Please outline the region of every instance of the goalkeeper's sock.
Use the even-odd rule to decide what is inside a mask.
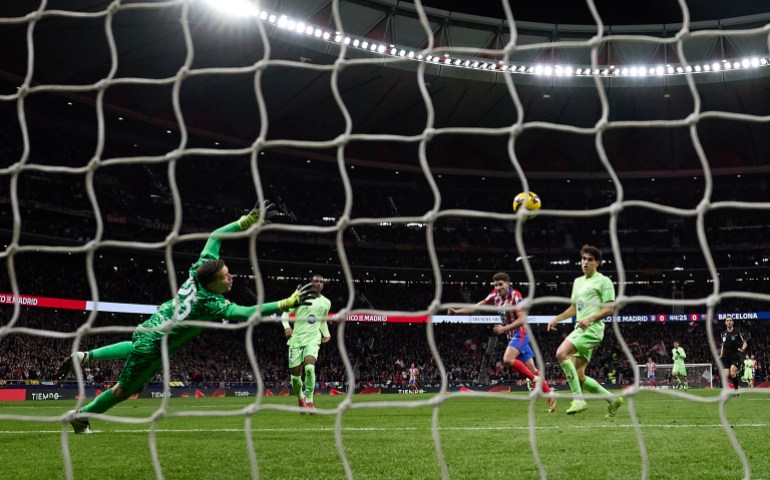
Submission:
[[[517,359],[516,358],[512,364],[512,368],[523,375],[528,379],[533,380],[535,376],[524,363]]]
[[[291,382],[292,388],[294,392],[298,399],[301,399],[303,392],[303,387],[302,380],[300,376],[291,375]]]
[[[594,379],[590,377],[586,377],[582,383],[582,387],[584,391],[591,393],[596,393],[609,396],[612,395]],[[609,399],[606,401],[610,402],[613,400]]]
[[[313,402],[313,398],[314,394],[316,378],[315,369],[315,365],[309,364],[304,366],[305,374],[305,394],[308,402]]]
[[[561,362],[560,363],[562,369],[565,375],[567,381],[570,387],[571,393],[579,397],[582,393],[579,381],[577,371],[571,359],[568,359]],[[582,396],[577,398],[582,399]]]
[[[102,393],[87,405],[80,409],[81,412],[92,413],[103,413],[121,402],[114,397],[113,390],[110,388]]]
[[[126,359],[131,351],[132,343],[131,341],[125,341],[92,350],[88,352],[88,360],[91,361]]]

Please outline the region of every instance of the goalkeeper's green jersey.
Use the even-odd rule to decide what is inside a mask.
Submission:
[[[685,361],[686,355],[684,349],[681,347],[677,347],[672,349],[672,356],[674,364],[674,367],[685,367]]]
[[[287,345],[294,347],[301,347],[321,343],[321,338],[330,336],[329,330],[326,317],[328,316],[331,306],[330,300],[322,295],[310,300],[310,305],[303,305],[284,313],[282,317],[282,321],[284,328],[293,328],[293,332],[291,338],[287,341]],[[295,316],[295,320],[293,326],[287,321],[292,312]]]
[[[575,329],[578,321],[596,314],[603,308],[604,304],[611,302],[615,300],[615,291],[610,279],[597,271],[590,277],[583,276],[576,278],[573,284],[571,299],[572,303],[576,306],[576,318]],[[604,330],[604,322],[600,319],[591,324],[590,329]]]
[[[224,319],[236,321],[247,319],[256,312],[256,306],[246,307],[235,304],[225,299],[223,295],[208,291],[198,281],[196,269],[205,261],[218,260],[222,239],[211,237],[207,242],[198,260],[190,267],[188,279],[180,286],[175,297],[163,303],[153,315],[138,327],[145,328],[153,328],[169,323],[174,324],[169,331],[135,332],[134,339],[145,344],[149,348],[159,348],[159,340],[167,333],[169,347],[172,352],[199,334],[203,328],[190,326],[184,322],[191,320],[202,321],[210,321]],[[277,302],[263,304],[262,315],[269,315],[280,311]],[[241,231],[236,221],[214,231],[215,234]]]

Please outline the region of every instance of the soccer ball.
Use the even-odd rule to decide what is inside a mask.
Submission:
[[[522,207],[527,210],[533,212],[539,210],[541,207],[541,201],[539,196],[535,193],[530,191],[531,192],[523,192],[516,195],[513,201],[513,210],[516,214]]]

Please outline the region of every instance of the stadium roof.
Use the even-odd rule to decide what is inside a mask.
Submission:
[[[116,71],[103,96],[107,127],[123,129],[129,137],[133,128],[114,120],[122,117],[164,131],[180,130],[172,100],[178,83],[181,112],[194,141],[217,141],[224,147],[245,147],[253,144],[262,127],[255,85],[258,80],[268,113],[267,138],[313,141],[312,157],[334,159],[334,149],[327,146],[345,132],[345,119],[334,97],[332,69],[340,47],[265,25],[270,47],[269,58],[256,21],[215,16],[203,0],[189,3],[190,46],[180,22],[184,2],[125,3],[109,11],[110,1],[48,1],[47,13],[33,14],[40,2],[3,2],[0,17],[16,19],[0,23],[0,107],[8,116],[16,113],[18,89],[28,74],[28,59],[33,57],[30,88],[60,83],[68,88],[32,91],[25,99],[25,108],[47,111],[54,102],[93,106],[112,65],[106,25],[108,17],[116,48]],[[597,147],[595,127],[605,114],[594,78],[512,77],[523,118],[501,73],[426,66],[424,81],[435,116],[429,126],[429,110],[420,89],[418,62],[385,63],[380,56],[350,49],[347,56],[368,61],[347,65],[338,71],[339,92],[352,119],[352,135],[406,135],[402,142],[353,140],[345,150],[349,162],[399,168],[417,168],[418,140],[428,126],[438,130],[427,146],[430,167],[449,172],[513,175],[515,171],[508,154],[511,126],[522,120],[527,128],[515,132],[515,154],[527,175],[606,175]],[[770,170],[770,133],[763,117],[769,114],[767,69],[724,72],[695,78],[696,98],[682,76],[639,79],[608,79],[600,82],[607,97],[607,120],[613,122],[602,131],[601,142],[613,167],[625,175],[691,175],[703,171],[691,135],[697,133],[710,167],[720,173]],[[720,35],[691,39],[685,49],[701,61],[766,54],[769,2],[690,2],[692,21],[704,22],[699,28],[725,28],[721,19],[730,18],[729,29],[760,29],[752,35]],[[521,44],[544,43],[542,48],[520,53],[532,61],[590,57],[590,48],[549,48],[548,42],[573,38],[584,40],[597,32],[575,27],[593,20],[583,2],[536,2],[537,7],[513,3],[514,18],[521,18]],[[509,39],[506,28],[493,36],[487,27],[504,16],[499,2],[425,1],[437,47],[503,48]],[[414,17],[412,3],[384,1],[341,1],[345,31],[368,38],[425,48],[427,36]],[[616,8],[617,2],[601,1],[596,6],[609,27],[639,22],[647,33],[659,28],[660,38],[672,37],[682,17],[677,2],[654,2]],[[673,45],[616,41],[603,43],[599,56],[609,63],[653,60],[676,55]],[[264,6],[323,27],[334,26],[329,0],[262,2]],[[692,116],[698,102],[701,112],[719,111],[756,117]],[[679,120],[677,126],[642,127],[629,122]],[[191,52],[191,73],[177,76]],[[488,128],[484,133],[443,130],[457,128]],[[30,57],[26,37],[31,30],[35,54]],[[462,15],[434,8],[461,9]],[[88,15],[56,14],[57,9]]]

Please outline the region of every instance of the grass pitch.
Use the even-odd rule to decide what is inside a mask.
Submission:
[[[462,394],[446,397],[436,412],[432,405],[413,406],[415,401],[430,402],[434,395],[397,396],[355,396],[352,406],[339,417],[334,410],[345,397],[316,396],[316,405],[325,409],[312,417],[289,410],[297,404],[293,397],[266,397],[251,418],[251,434],[260,479],[345,479],[345,471],[335,443],[335,423],[340,422],[343,448],[355,479],[438,479],[443,475],[434,445],[432,421],[437,414],[439,440],[450,479],[490,479],[537,478],[541,476],[530,442],[532,433],[547,479],[644,479],[643,456],[630,414],[632,405],[639,421],[648,467],[648,479],[743,479],[743,467],[719,418],[720,405],[676,398],[657,392],[643,392],[624,405],[615,418],[606,419],[606,402],[590,399],[588,410],[572,417],[564,414],[569,400],[563,398],[556,414],[547,414],[544,399],[531,403],[524,394],[511,393],[493,397]],[[54,479],[66,478],[65,448],[69,451],[74,479],[154,479],[149,418],[156,412],[162,401],[138,399],[126,402],[108,412],[124,421],[92,420],[93,435],[72,435],[69,426],[52,420],[74,407],[71,401],[0,403],[0,459],[3,479],[41,478]],[[165,479],[239,479],[252,477],[243,409],[253,404],[252,398],[170,399],[166,414],[155,423],[155,439],[160,470]],[[742,391],[741,397],[729,399],[724,406],[730,426],[750,464],[752,479],[770,479],[770,390]],[[717,391],[695,391],[697,397],[716,399]],[[529,429],[529,407],[533,411],[534,431]],[[8,420],[9,415],[25,416],[28,420]]]

